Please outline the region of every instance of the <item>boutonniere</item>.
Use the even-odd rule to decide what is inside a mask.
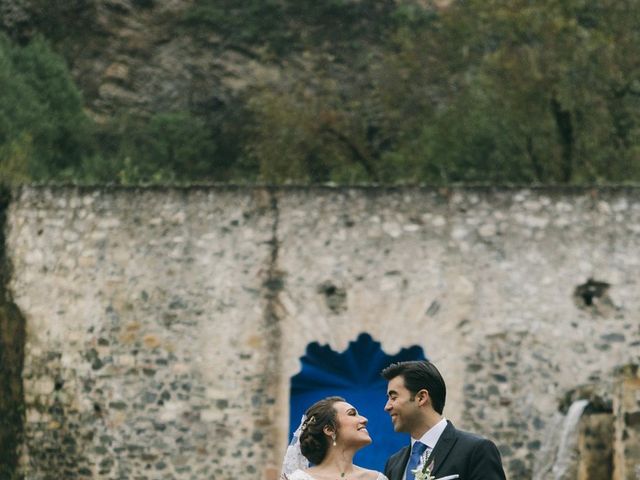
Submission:
[[[427,465],[427,453],[426,450],[422,457],[420,466],[416,469],[412,470],[415,480],[436,480],[434,475],[432,473],[434,466],[434,459]]]

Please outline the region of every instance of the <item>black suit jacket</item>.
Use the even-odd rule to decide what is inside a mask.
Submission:
[[[503,469],[499,452],[494,443],[489,440],[476,435],[458,430],[448,421],[447,425],[429,458],[428,463],[433,462],[434,467],[432,473],[437,478],[458,474],[458,480],[505,480],[505,474]],[[404,480],[404,473],[410,454],[410,445],[403,448],[390,457],[386,463],[384,472],[389,480]]]

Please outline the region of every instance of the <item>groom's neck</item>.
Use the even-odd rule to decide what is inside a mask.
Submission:
[[[412,438],[418,440],[435,425],[442,420],[443,416],[434,411],[431,412],[426,412],[422,417],[421,421],[412,429],[411,434]]]

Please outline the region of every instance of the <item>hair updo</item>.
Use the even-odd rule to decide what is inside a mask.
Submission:
[[[306,418],[302,426],[302,431],[300,435],[300,446],[301,452],[312,464],[317,465],[323,461],[327,453],[329,446],[329,438],[324,431],[324,427],[329,426],[335,432],[337,432],[337,413],[333,406],[337,402],[343,402],[346,400],[341,397],[335,396],[331,396],[323,399],[317,402],[307,409],[305,413]]]

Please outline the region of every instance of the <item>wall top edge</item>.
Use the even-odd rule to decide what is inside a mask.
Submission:
[[[295,184],[282,185],[262,184],[246,184],[208,183],[206,184],[146,185],[107,185],[36,184],[17,186],[12,189],[14,193],[31,190],[40,191],[76,191],[81,193],[100,192],[137,192],[153,192],[174,191],[178,192],[197,191],[219,191],[250,192],[267,190],[273,192],[313,192],[332,191],[337,192],[360,191],[371,193],[393,193],[414,192],[437,193],[445,196],[453,192],[499,193],[504,192],[529,191],[541,193],[566,194],[582,194],[589,193],[595,195],[599,193],[631,193],[636,194],[640,192],[640,185],[626,185],[618,184],[573,186],[565,185],[488,185],[477,184],[436,186],[438,185],[378,185],[368,184],[346,185],[320,184],[309,185]]]

